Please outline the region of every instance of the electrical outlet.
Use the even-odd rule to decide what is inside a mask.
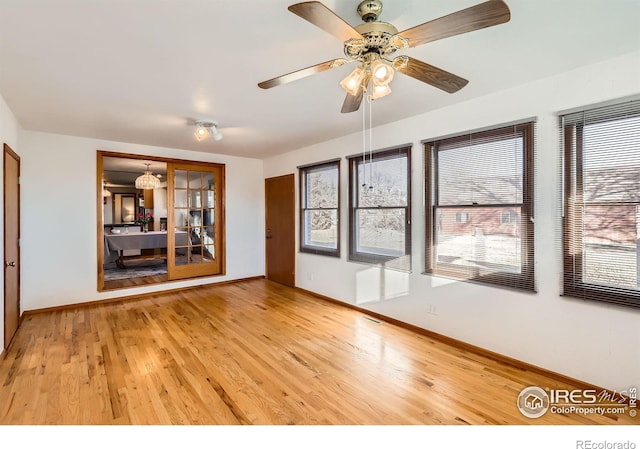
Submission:
[[[427,314],[437,316],[437,309],[435,305],[433,304],[427,304]]]
[[[312,281],[314,280],[314,274],[311,272],[307,272],[306,275],[307,280]]]

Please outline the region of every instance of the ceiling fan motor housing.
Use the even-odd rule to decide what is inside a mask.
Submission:
[[[392,24],[376,20],[382,12],[383,6],[381,0],[366,0],[360,2],[357,8],[357,12],[365,23],[355,26],[355,30],[362,35],[364,39],[350,39],[344,43],[344,51],[345,55],[354,60],[358,60],[362,61],[367,58],[375,57],[375,55],[382,57],[389,55],[400,48],[394,38],[398,31]]]
[[[357,11],[363,21],[368,22],[377,20],[382,11],[383,6],[381,0],[365,0],[360,3],[357,8]]]
[[[345,54],[352,59],[359,59],[369,53],[375,53],[381,56],[387,56],[402,47],[397,47],[394,37],[399,31],[393,25],[385,22],[373,21],[372,22],[364,23],[354,27],[365,39],[353,39],[345,42],[344,47]]]

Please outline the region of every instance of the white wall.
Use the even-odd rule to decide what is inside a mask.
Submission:
[[[24,311],[89,301],[264,275],[264,201],[263,162],[259,160],[166,148],[162,148],[29,131],[20,133],[22,164],[22,297]],[[226,275],[101,293],[97,292],[96,203],[96,178],[97,150],[101,150],[226,164]]]
[[[347,234],[348,212],[346,206],[341,209],[341,258],[334,258],[298,253],[296,265],[297,286],[536,365],[601,386],[621,390],[640,383],[640,310],[581,301],[560,296],[561,268],[558,221],[560,176],[557,112],[640,93],[640,53],[634,53],[575,71],[376,128],[373,133],[374,148],[384,148],[412,142],[412,238],[413,268],[410,274],[347,261],[348,245]],[[537,293],[527,293],[456,281],[423,274],[424,266],[425,221],[423,172],[424,154],[420,141],[534,117],[537,121],[535,224]],[[265,160],[265,178],[296,171],[296,166],[356,153],[361,150],[361,130],[355,130],[353,135]],[[341,174],[341,204],[348,205],[348,169],[343,158]],[[374,104],[374,108],[394,107],[391,96]]]
[[[115,194],[112,193],[112,196],[106,197],[104,201],[106,202],[103,206],[103,223],[104,223],[108,224],[113,223],[113,201]]]
[[[167,191],[166,187],[161,189],[154,189],[153,193],[154,203],[153,211],[154,217],[154,230],[161,230],[160,221],[160,217],[167,217]]]
[[[20,150],[18,146],[18,141],[19,125],[15,117],[2,96],[0,96],[0,145],[5,144],[9,145],[13,151],[20,155]],[[4,236],[4,205],[0,209],[0,235]],[[4,329],[4,305],[0,309],[0,329]],[[0,334],[0,354],[2,354],[4,346],[4,330]],[[0,291],[3,292],[3,300],[2,304],[4,304],[4,276],[0,276]],[[4,254],[4,239],[0,237],[0,254]],[[4,183],[0,182],[0,198],[4,198]],[[0,158],[0,173],[4,173],[4,158]]]

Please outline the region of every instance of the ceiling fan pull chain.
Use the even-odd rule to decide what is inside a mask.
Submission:
[[[366,107],[362,107],[362,130],[363,128],[362,137],[362,159],[363,175],[363,179],[362,188],[365,189],[367,184],[366,183]]]
[[[371,190],[373,189],[372,180],[372,167],[373,169],[372,162],[372,106],[373,102],[371,98],[371,95],[367,95],[367,101],[369,105],[369,189]]]

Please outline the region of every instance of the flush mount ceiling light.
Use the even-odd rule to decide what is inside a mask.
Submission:
[[[201,141],[211,135],[215,141],[219,141],[222,139],[222,135],[218,128],[218,123],[214,121],[208,121],[210,122],[202,121],[198,121],[196,124],[196,130],[194,134],[198,141]]]
[[[149,162],[144,164],[148,167],[147,168],[144,174],[135,179],[135,188],[138,189],[146,190],[159,188],[162,185],[159,179],[151,173],[150,166]]]

